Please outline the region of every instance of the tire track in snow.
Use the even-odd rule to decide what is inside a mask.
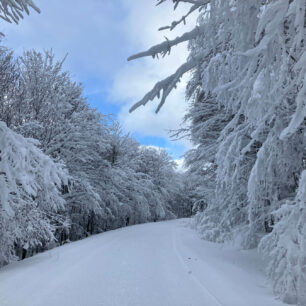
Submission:
[[[189,273],[190,270],[188,266],[184,260],[182,256],[178,250],[177,245],[177,236],[176,231],[174,228],[172,231],[172,243],[174,251],[179,261],[186,271],[186,272],[196,284],[212,298],[216,303],[216,305],[221,306],[225,306],[207,287],[193,274]]]

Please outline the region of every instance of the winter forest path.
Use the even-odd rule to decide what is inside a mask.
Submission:
[[[7,306],[156,306],[272,306],[285,305],[274,299],[271,293],[264,285],[264,277],[260,267],[260,261],[255,251],[240,251],[200,240],[195,232],[185,226],[186,220],[170,221],[133,226],[108,232],[60,247],[9,266],[0,270],[0,306]]]

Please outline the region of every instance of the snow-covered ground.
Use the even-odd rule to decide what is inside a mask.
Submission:
[[[195,232],[184,225],[186,220],[171,221],[139,225],[108,232],[60,247],[6,267],[0,270],[0,306],[7,306],[154,306],[222,306],[275,306],[284,304],[275,300],[270,290],[266,287],[261,262],[255,251],[237,251],[228,247],[207,242],[200,240]]]

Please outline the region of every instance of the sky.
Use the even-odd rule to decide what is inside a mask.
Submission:
[[[157,116],[154,111],[159,103],[156,99],[145,107],[141,107],[131,114],[127,110],[142,98],[154,85],[158,81],[172,73],[185,61],[188,53],[186,44],[173,49],[170,55],[160,60],[149,58],[128,62],[127,58],[131,55],[147,49],[153,45],[165,40],[166,35],[170,40],[186,31],[191,30],[196,22],[194,17],[189,20],[186,25],[182,25],[172,32],[159,32],[158,28],[178,19],[189,7],[183,6],[173,11],[172,0],[160,6],[155,6],[157,1],[151,0],[34,0],[35,4],[41,9],[41,15],[32,10],[30,16],[26,16],[18,25],[1,22],[0,29],[5,35],[2,44],[14,50],[16,55],[20,55],[26,50],[35,48],[42,51],[52,48],[59,61],[68,53],[63,69],[70,71],[72,78],[84,85],[84,93],[90,105],[104,114],[114,114],[122,126],[124,131],[132,134],[141,144],[162,147],[166,149],[175,159],[180,159],[183,153],[192,147],[187,139],[172,141],[169,135],[169,130],[179,129],[188,104],[185,100],[184,90],[187,78],[183,78],[177,89],[171,93],[165,105]]]

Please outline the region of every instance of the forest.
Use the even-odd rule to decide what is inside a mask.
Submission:
[[[193,148],[184,154],[185,172],[178,172],[173,158],[163,149],[142,145],[124,131],[114,116],[101,113],[90,106],[84,95],[82,84],[77,83],[63,67],[65,59],[58,60],[52,50],[41,52],[31,49],[19,57],[3,45],[0,52],[0,267],[46,250],[99,233],[136,224],[190,217],[190,226],[197,231],[202,239],[221,244],[231,243],[241,250],[257,249],[266,264],[266,275],[276,297],[288,304],[306,305],[306,28],[306,0],[227,1],[219,0],[172,0],[174,9],[183,4],[189,6],[184,16],[161,27],[161,31],[173,31],[187,22],[191,15],[196,15],[197,23],[195,28],[174,39],[167,39],[143,52],[130,56],[129,61],[148,56],[155,59],[176,51],[176,45],[188,42],[189,58],[171,75],[159,81],[130,111],[142,111],[139,107],[158,101],[157,114],[185,74],[189,78],[186,90],[188,109],[184,119],[184,126],[173,133],[173,137],[186,137],[192,141]],[[22,16],[40,9],[30,0],[0,0],[0,15],[5,22],[19,22]],[[166,0],[158,0],[159,10]]]

